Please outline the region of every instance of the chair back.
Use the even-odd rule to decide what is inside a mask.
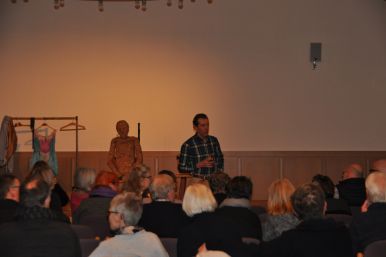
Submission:
[[[326,217],[328,218],[332,218],[337,222],[343,222],[346,227],[349,228],[350,225],[352,220],[352,216],[351,215],[343,214],[327,214]]]
[[[71,224],[71,227],[77,235],[79,239],[95,239],[96,235],[96,234],[93,229],[88,226],[84,225],[79,225]]]
[[[104,240],[107,236],[111,236],[110,231],[108,220],[106,216],[102,215],[96,215],[94,216],[84,216],[80,219],[79,224],[87,226],[91,228],[98,237],[102,240]]]
[[[364,256],[367,257],[378,257],[385,256],[386,254],[386,240],[379,240],[381,241],[376,241],[370,244],[365,248],[364,252]]]
[[[170,257],[177,257],[177,238],[160,238],[161,241],[163,245],[168,253]]]
[[[82,257],[88,257],[98,246],[100,242],[98,241],[100,240],[92,239],[80,239],[80,244],[82,253]]]

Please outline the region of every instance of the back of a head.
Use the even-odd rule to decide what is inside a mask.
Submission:
[[[176,185],[177,183],[177,177],[175,173],[169,170],[162,170],[157,173],[160,175],[166,175],[170,176],[173,180]]]
[[[384,172],[377,171],[370,173],[366,179],[365,185],[366,187],[367,194],[367,198],[370,203],[385,203],[386,201],[386,173]]]
[[[237,176],[233,178],[232,178],[228,184],[227,187],[227,197],[230,198],[236,198],[241,199],[239,198],[251,199],[253,189],[253,185],[251,180],[247,177],[243,176]]]
[[[209,181],[209,185],[213,193],[226,193],[226,189],[228,184],[231,179],[230,179],[229,175],[223,172],[217,171],[210,176]]]
[[[129,192],[125,192],[127,193],[122,193],[115,196],[111,201],[110,205],[110,209],[118,212],[122,215],[124,222],[126,226],[136,226],[141,217],[142,213],[142,199],[138,197],[135,193]]]
[[[328,176],[320,175],[322,174],[317,174],[312,178],[312,182],[320,186],[323,191],[324,191],[326,199],[328,199],[333,198],[335,190],[335,187],[333,182]]]
[[[268,194],[267,209],[268,213],[272,215],[281,215],[293,212],[293,209],[290,198],[295,190],[293,184],[286,178],[274,181],[270,186],[268,190]]]
[[[95,180],[95,187],[101,186],[105,186],[107,187],[111,185],[112,184],[114,185],[118,183],[118,177],[114,172],[108,171],[100,171],[96,177]]]
[[[188,216],[191,217],[197,214],[204,212],[212,212],[217,208],[217,203],[214,197],[212,192],[208,186],[202,183],[196,183],[187,187],[184,196],[182,205],[183,209]]]
[[[377,171],[386,172],[386,159],[381,159],[379,160],[378,160],[372,163],[372,171]]]
[[[54,187],[56,182],[54,173],[53,172],[49,165],[44,161],[37,161],[32,168],[29,174],[27,175],[26,180],[32,180],[37,179],[45,181],[52,189]]]
[[[142,192],[141,185],[141,180],[149,176],[150,176],[150,168],[145,165],[139,165],[135,167],[134,167],[130,173],[129,172],[128,178],[124,185],[123,186],[123,190],[127,192],[134,192],[138,194]]]
[[[323,217],[324,212],[325,198],[324,193],[321,188],[317,185],[310,183],[308,183],[301,186],[295,190],[291,197],[292,207],[293,205],[294,210],[300,219],[302,220],[319,219]]]
[[[1,175],[0,178],[0,199],[6,199],[7,195],[11,188],[17,178],[14,175],[8,174],[4,175]]]
[[[154,177],[149,189],[150,189],[151,196],[153,200],[168,199],[169,195],[170,192],[174,192],[175,190],[175,184],[173,180],[169,175],[162,174]]]
[[[33,179],[24,182],[21,188],[21,204],[27,207],[31,207],[38,206],[42,207],[49,196],[51,192],[50,187],[45,181],[37,179]]]
[[[357,163],[353,163],[346,167],[343,174],[343,179],[356,178],[362,178],[363,176],[363,169],[361,165]]]
[[[74,187],[77,189],[87,192],[91,190],[95,182],[96,178],[96,172],[94,169],[88,168],[78,168],[75,173],[74,178]]]

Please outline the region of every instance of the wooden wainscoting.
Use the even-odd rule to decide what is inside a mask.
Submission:
[[[267,188],[274,180],[285,177],[289,179],[297,186],[311,180],[312,176],[318,173],[324,174],[329,176],[337,183],[345,166],[353,162],[360,163],[364,168],[367,171],[374,160],[386,158],[386,151],[256,151],[244,152],[229,151],[224,152],[225,164],[225,170],[230,176],[243,175],[250,177],[254,183],[253,200],[267,200]],[[153,175],[159,170],[166,169],[177,172],[177,151],[144,151],[144,163],[151,168]],[[57,152],[59,171],[58,179],[66,191],[70,193],[72,186],[72,180],[75,169],[75,154],[72,152]],[[79,166],[93,168],[98,171],[108,169],[106,164],[107,158],[107,152],[79,152]],[[23,179],[29,170],[29,163],[32,153],[28,152],[20,152],[15,154],[15,175]]]

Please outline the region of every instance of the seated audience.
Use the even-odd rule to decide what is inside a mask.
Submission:
[[[382,240],[386,240],[386,173],[377,171],[376,171],[369,174],[366,180],[366,184],[367,198],[365,211],[354,218],[350,226],[350,229],[353,242],[353,246],[355,253],[362,252],[365,250],[366,246],[375,241]]]
[[[335,222],[332,218],[324,218],[324,213],[326,205],[324,194],[319,186],[312,184],[306,184],[296,189],[291,198],[292,205],[296,214],[302,222],[296,228],[283,232],[281,236],[268,242],[263,242],[260,246],[261,256],[282,257],[280,256],[307,257],[311,256],[314,257],[351,257],[353,256],[349,231],[343,224]]]
[[[112,198],[117,194],[118,178],[116,174],[112,172],[108,171],[101,171],[97,176],[95,180],[95,185],[90,192],[89,198],[83,200],[73,214],[73,224],[84,224],[83,220],[89,217],[101,217],[104,221],[107,216],[109,206]]]
[[[228,223],[220,217],[218,217],[214,214],[217,204],[215,199],[209,187],[202,183],[196,183],[187,187],[183,201],[183,209],[188,216],[193,218],[192,222],[184,228],[182,229],[177,242],[177,255],[180,257],[191,257],[196,255],[199,248],[202,244],[215,242],[220,244],[220,247],[213,248],[209,247],[208,250],[222,250],[223,246],[228,246],[228,251],[227,253],[233,257],[242,256],[239,252],[239,248],[237,243],[241,243],[241,236],[238,232],[238,228],[235,228],[233,223]]]
[[[134,168],[133,169],[129,174],[127,179],[124,185],[123,186],[123,191],[128,192],[133,192],[145,199],[150,200],[150,193],[148,188],[149,188],[151,181],[151,177],[150,170],[147,166],[143,165],[139,165]]]
[[[254,238],[261,240],[262,238],[262,232],[260,220],[258,216],[251,209],[251,199],[253,187],[252,181],[248,178],[244,176],[236,176],[229,181],[227,188],[227,197],[216,211],[216,217],[221,217],[226,221],[225,226],[232,224],[238,229],[238,233],[243,237],[247,237]]]
[[[152,203],[144,204],[142,216],[139,222],[139,226],[158,235],[160,237],[167,237],[176,238],[182,227],[188,224],[189,219],[182,209],[182,205],[178,203],[174,203],[175,195],[175,188],[176,186],[172,178],[168,175],[157,175],[154,179],[150,186],[150,192],[152,199]]]
[[[290,198],[293,193],[295,189],[291,182],[287,179],[281,179],[273,182],[270,186],[268,190],[267,213],[265,218],[265,222],[262,223],[263,237],[263,241],[269,241],[280,236],[283,232],[292,229],[297,226],[299,222],[298,218],[294,215],[292,206]]]
[[[92,253],[89,257],[123,256],[166,257],[169,256],[158,237],[153,233],[137,227],[136,226],[142,214],[142,200],[134,193],[124,193],[115,196],[111,202],[109,212],[109,219],[110,229],[118,231],[117,235],[100,243],[100,244]]]
[[[345,200],[341,199],[335,199],[334,196],[335,187],[333,181],[327,176],[323,176],[325,175],[317,174],[319,175],[315,175],[312,179],[312,182],[320,186],[323,191],[324,191],[326,200],[327,206],[326,214],[342,214],[351,215],[351,211],[350,208]]]
[[[229,182],[231,180],[228,174],[225,173],[220,171],[217,171],[210,176],[209,181],[209,185],[217,202],[218,206],[222,203],[223,200],[227,197],[227,193],[226,189]]]
[[[12,221],[15,213],[19,205],[19,201],[20,181],[14,175],[8,174],[0,176],[0,224],[5,222]]]
[[[337,187],[339,194],[339,198],[345,200],[349,206],[354,206],[358,207],[362,205],[366,198],[365,181],[363,177],[363,171],[361,165],[355,163],[350,165],[343,171],[342,178],[343,180],[338,183]]]
[[[88,198],[91,190],[95,183],[96,173],[97,172],[93,169],[87,168],[78,168],[75,173],[74,178],[74,186],[73,190],[71,194],[71,210],[73,214],[75,210],[76,210],[82,201]]]
[[[169,170],[162,170],[158,172],[158,175],[166,175],[170,176],[173,180],[174,184],[178,185],[177,184],[177,177],[175,173]]]
[[[61,222],[53,211],[49,209],[50,201],[50,187],[45,181],[34,179],[26,182],[22,187],[21,192],[21,205],[24,207],[18,210],[15,217],[15,221],[0,225],[0,247],[2,256],[13,257],[31,257],[35,256],[44,257],[50,257],[54,256],[61,257],[81,257],[81,251],[78,237],[68,224]]]

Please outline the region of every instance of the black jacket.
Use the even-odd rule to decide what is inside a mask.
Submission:
[[[351,178],[338,182],[340,183],[336,186],[339,192],[339,198],[346,200],[349,206],[361,206],[365,200],[366,198],[365,179],[363,178]]]
[[[0,224],[7,222],[12,221],[14,217],[14,215],[19,205],[19,203],[15,201],[7,199],[1,199],[0,202]]]

